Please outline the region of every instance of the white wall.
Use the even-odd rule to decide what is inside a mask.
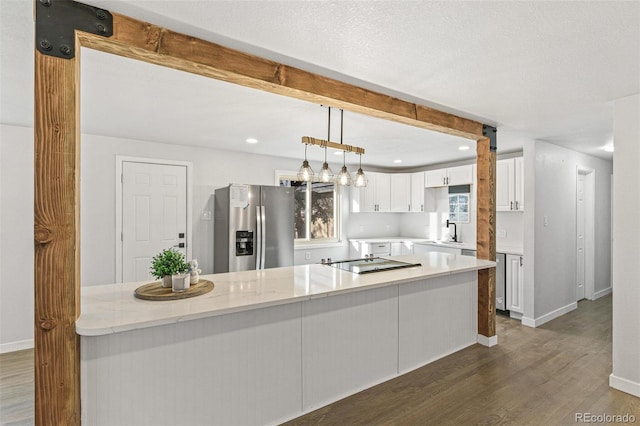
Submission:
[[[613,369],[610,379],[610,386],[640,397],[640,236],[640,227],[637,222],[640,217],[640,126],[640,94],[615,101],[614,130],[614,176],[613,285]]]
[[[595,293],[602,293],[611,286],[610,279],[611,263],[610,259],[611,245],[610,241],[611,233],[611,184],[612,162],[566,149],[549,143],[535,141],[533,164],[535,176],[534,195],[532,201],[526,192],[526,212],[533,211],[535,249],[534,250],[534,303],[533,312],[527,311],[525,305],[525,318],[532,314],[537,325],[564,309],[570,309],[576,301],[576,177],[578,165],[595,170]],[[531,265],[532,261],[526,252],[525,265]],[[544,217],[548,218],[548,226],[544,225]]]
[[[33,153],[33,129],[0,125],[0,353],[32,347],[33,343],[34,288],[33,281],[34,274],[33,223],[33,181],[34,160]]]

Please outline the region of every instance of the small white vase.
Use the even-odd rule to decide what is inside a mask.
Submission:
[[[171,276],[172,284],[172,292],[182,292],[188,290],[190,285],[190,274],[175,274]]]
[[[192,271],[190,277],[190,284],[193,285],[197,284],[199,280],[199,273],[196,271]]]

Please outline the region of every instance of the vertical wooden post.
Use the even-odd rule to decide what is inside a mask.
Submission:
[[[80,340],[75,331],[75,322],[80,313],[79,294],[80,289],[79,204],[79,97],[78,58],[64,59],[44,55],[35,51],[35,115],[34,126],[35,184],[34,193],[35,309],[34,328],[35,354],[35,424],[40,425],[80,425]]]
[[[477,258],[495,261],[496,257],[496,240],[495,236],[496,226],[496,190],[496,152],[491,150],[489,138],[482,138],[477,141]],[[495,336],[496,332],[495,311],[496,276],[494,268],[478,270],[478,333],[488,338]]]

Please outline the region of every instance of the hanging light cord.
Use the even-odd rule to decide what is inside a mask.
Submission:
[[[343,142],[343,109],[341,109],[341,117],[340,136],[340,143],[342,146]],[[346,151],[343,151],[343,166],[347,165],[346,164]]]
[[[330,137],[331,121],[331,108],[329,105],[328,110],[328,126],[327,141],[330,141]],[[325,144],[325,163],[327,163],[327,148]]]

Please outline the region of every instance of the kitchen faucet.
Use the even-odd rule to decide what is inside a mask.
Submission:
[[[452,238],[453,242],[457,242],[457,230],[456,223],[448,221],[450,220],[448,219],[447,218],[446,225],[448,229],[452,224],[454,227],[454,232]]]

